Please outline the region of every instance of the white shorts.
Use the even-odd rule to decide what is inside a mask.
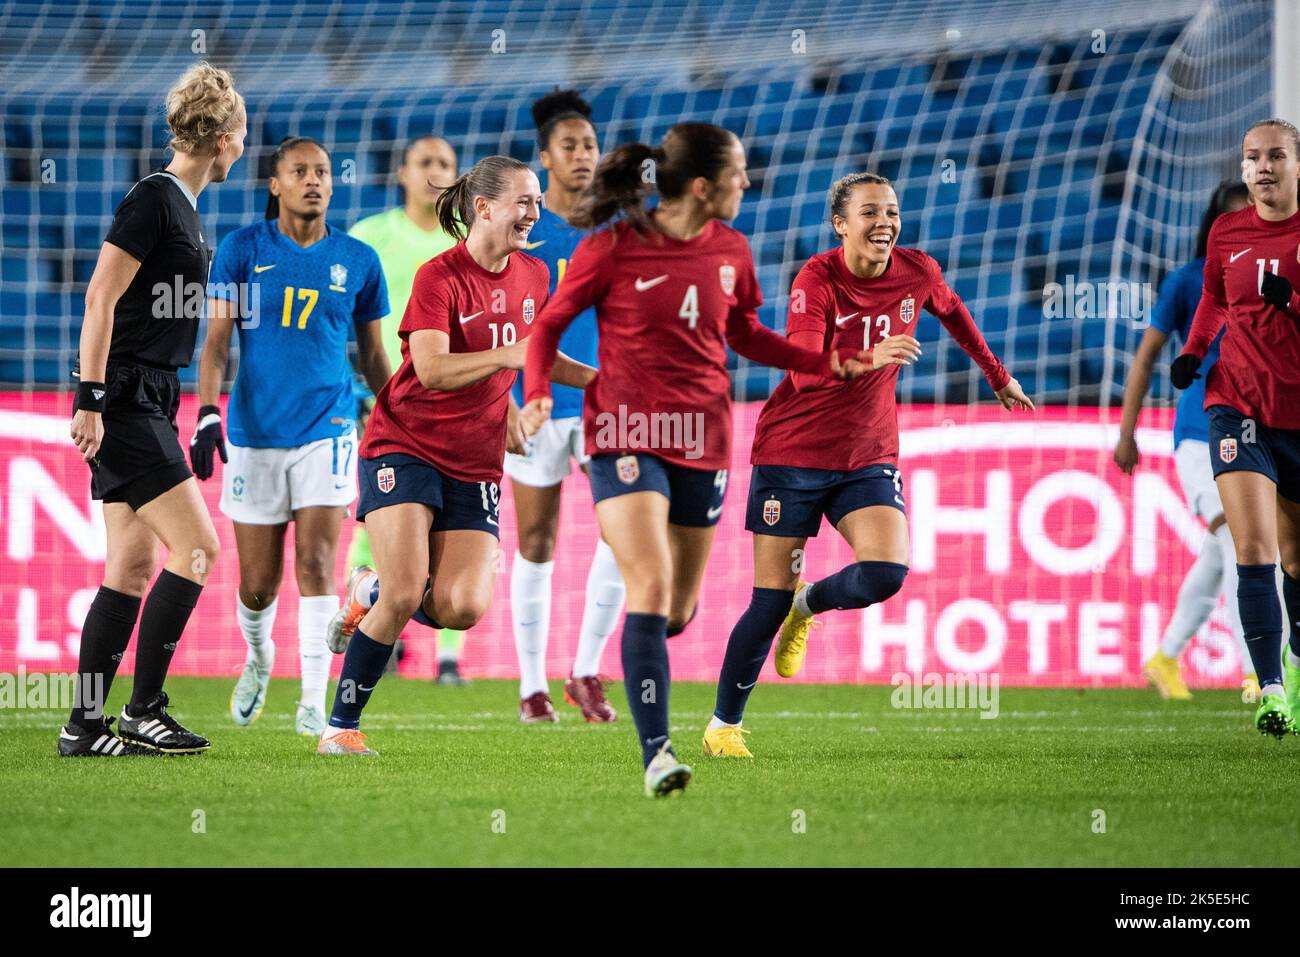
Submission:
[[[548,419],[541,428],[529,441],[528,455],[505,454],[504,471],[513,480],[529,486],[543,488],[559,484],[571,472],[570,459],[576,459],[581,466],[591,460],[584,450],[584,433],[582,416],[575,416],[558,419]]]
[[[1177,445],[1174,455],[1176,471],[1187,501],[1193,513],[1208,523],[1224,512],[1213,474],[1208,443],[1200,440],[1185,439]]]
[[[290,521],[295,510],[306,507],[346,507],[357,497],[357,434],[352,431],[339,437],[321,439],[296,448],[250,448],[227,444],[228,460],[224,468],[220,510],[236,522],[247,524],[276,525]]]

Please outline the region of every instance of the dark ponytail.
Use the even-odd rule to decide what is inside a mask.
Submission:
[[[654,192],[657,166],[663,159],[663,150],[638,143],[620,145],[598,163],[591,186],[570,216],[569,223],[580,229],[594,229],[622,213],[637,231],[647,231],[651,226],[642,201]]]
[[[267,161],[266,179],[278,175],[279,165],[288,152],[300,145],[307,144],[314,145],[324,152],[328,160],[332,161],[328,149],[321,143],[313,138],[307,137],[285,137]],[[280,210],[278,197],[271,193],[268,185],[268,200],[264,219],[271,220],[279,217]]]
[[[658,148],[636,143],[620,146],[604,157],[597,166],[592,186],[569,220],[573,226],[593,230],[621,213],[634,228],[642,232],[650,229],[650,218],[642,202],[655,190],[663,200],[677,199],[685,194],[692,180],[700,176],[715,183],[729,162],[735,135],[724,128],[707,123],[687,122],[671,127]]]
[[[1206,258],[1209,232],[1215,220],[1227,211],[1229,204],[1235,201],[1249,202],[1249,189],[1240,179],[1224,180],[1216,187],[1202,220],[1198,233],[1195,250],[1195,258]]]
[[[466,238],[474,221],[474,199],[480,195],[492,200],[498,199],[506,189],[508,176],[515,171],[530,171],[529,165],[511,157],[495,155],[481,160],[449,186],[444,187],[435,204],[435,210],[440,226],[446,233],[459,241]]]

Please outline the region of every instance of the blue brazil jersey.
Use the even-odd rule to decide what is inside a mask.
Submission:
[[[542,260],[550,272],[550,292],[553,296],[577,245],[586,233],[568,224],[563,218],[543,207],[538,221],[530,232],[527,250],[528,254]],[[561,336],[558,349],[570,358],[594,367],[597,362],[597,331],[595,310],[593,306],[579,314]],[[583,411],[583,395],[582,390],[552,382],[551,392],[553,401],[552,419],[581,416]],[[517,404],[523,404],[523,378],[521,374],[516,380],[512,393]]]
[[[1167,277],[1162,286],[1154,308],[1151,325],[1167,335],[1178,334],[1185,341],[1190,329],[1201,296],[1205,258],[1198,258],[1181,267]],[[1202,378],[1194,380],[1190,387],[1182,392],[1176,407],[1173,437],[1175,447],[1186,438],[1208,442],[1209,434],[1208,417],[1205,411],[1206,386],[1209,370],[1218,361],[1223,329],[1213,342],[1199,369]]]
[[[347,433],[354,425],[356,409],[347,345],[354,323],[378,321],[390,311],[379,257],[370,246],[328,226],[325,238],[304,249],[278,230],[278,221],[272,219],[241,228],[221,241],[209,281],[210,296],[236,302],[241,359],[229,403],[228,434],[233,445],[258,448],[291,448]]]

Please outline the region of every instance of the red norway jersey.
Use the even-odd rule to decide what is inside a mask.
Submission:
[[[535,327],[533,323],[548,299],[549,272],[544,262],[520,252],[511,252],[505,269],[495,274],[478,265],[462,242],[419,267],[400,327],[402,364],[381,390],[367,424],[359,454],[368,458],[399,452],[415,456],[460,480],[501,482],[505,450],[508,395],[516,376],[516,370],[501,370],[476,383],[455,391],[428,389],[419,382],[407,343],[411,332],[432,328],[449,334],[451,353],[469,353],[489,350],[526,338]]]
[[[882,276],[869,279],[858,278],[847,267],[842,246],[815,256],[797,273],[792,288],[786,335],[812,332],[820,336],[823,349],[846,346],[869,349],[891,335],[914,334],[921,307],[936,315],[965,351],[974,359],[995,391],[1004,387],[1011,377],[990,350],[963,303],[945,283],[937,262],[921,251],[895,246]],[[802,376],[786,376],[763,407],[756,428],[750,463],[757,465],[780,465],[831,470],[852,470],[875,464],[898,464],[898,432],[895,391],[900,365],[890,364],[847,383],[804,382]]]
[[[1204,356],[1225,320],[1227,327],[1220,345],[1220,357],[1208,374],[1205,406],[1226,405],[1273,428],[1300,429],[1300,327],[1296,320],[1264,301],[1259,289],[1265,271],[1285,277],[1295,289],[1300,289],[1300,212],[1276,223],[1261,219],[1252,205],[1218,217],[1209,233],[1202,294],[1183,353]]]
[[[726,367],[726,345],[757,362],[814,374],[829,374],[830,355],[799,348],[760,324],[756,315],[762,300],[747,240],[737,230],[712,219],[696,238],[682,242],[657,232],[641,235],[623,221],[582,240],[569,263],[564,280],[542,316],[529,348],[524,391],[528,400],[549,395],[549,379],[560,334],[572,319],[593,304],[597,312],[599,372],[583,393],[587,453],[646,452],[676,465],[703,470],[725,469],[729,464],[731,429],[730,380]]]

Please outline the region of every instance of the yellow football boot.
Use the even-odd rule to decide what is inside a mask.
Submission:
[[[743,735],[751,733],[746,729],[738,726],[725,725],[706,729],[703,740],[703,748],[706,755],[714,757],[737,757],[752,758],[753,754],[749,751],[744,742]]]
[[[792,602],[792,607],[782,624],[775,657],[775,667],[778,675],[786,678],[795,676],[803,665],[807,651],[807,641],[810,630],[815,621],[814,616],[803,616],[796,611]],[[796,585],[795,596],[809,586],[808,582],[800,581]]]
[[[1163,699],[1189,700],[1192,696],[1182,679],[1177,659],[1166,656],[1163,652],[1158,650],[1149,660],[1143,664],[1142,673],[1158,691]]]

